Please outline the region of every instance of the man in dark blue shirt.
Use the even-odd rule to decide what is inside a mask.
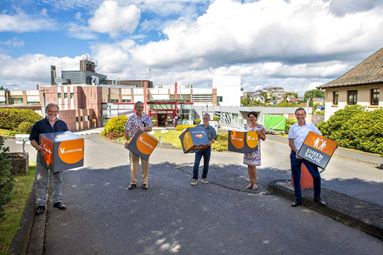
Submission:
[[[209,146],[209,147],[205,149],[199,150],[195,153],[195,158],[193,170],[193,178],[191,184],[192,185],[194,186],[198,184],[198,179],[199,165],[202,158],[203,156],[204,160],[203,171],[201,181],[202,183],[207,184],[209,183],[207,179],[207,177],[211,152],[211,146]],[[203,116],[203,124],[197,126],[205,128],[208,138],[209,142],[210,140],[210,145],[216,141],[217,135],[215,129],[211,126],[209,124],[210,119],[210,115],[206,112]]]
[[[36,169],[35,189],[36,201],[36,215],[40,215],[44,213],[47,200],[47,193],[49,174],[49,168],[46,164],[43,159],[43,154],[45,149],[40,143],[39,135],[45,133],[69,131],[65,122],[57,118],[59,111],[59,107],[55,104],[51,103],[46,106],[46,117],[39,121],[34,124],[29,138],[33,147],[37,150]],[[61,210],[66,209],[62,199],[63,183],[62,179],[61,172],[52,173],[53,177],[52,191],[52,195],[54,204],[53,206]]]

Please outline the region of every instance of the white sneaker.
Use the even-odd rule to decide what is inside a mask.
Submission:
[[[198,184],[198,180],[196,179],[192,179],[191,185],[194,186]]]
[[[205,184],[208,184],[210,182],[206,179],[208,178],[205,178],[201,179],[201,182]]]

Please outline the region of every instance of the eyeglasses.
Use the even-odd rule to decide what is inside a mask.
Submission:
[[[136,107],[136,109],[144,109],[144,107]]]

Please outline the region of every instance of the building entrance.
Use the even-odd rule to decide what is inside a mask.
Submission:
[[[157,114],[158,127],[165,127],[166,125],[166,114]]]

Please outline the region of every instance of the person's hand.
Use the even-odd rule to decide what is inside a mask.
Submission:
[[[41,144],[37,146],[36,149],[37,151],[42,152],[46,152],[48,151],[44,148],[43,144]]]

